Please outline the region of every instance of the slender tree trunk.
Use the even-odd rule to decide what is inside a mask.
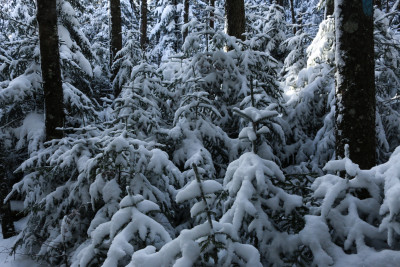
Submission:
[[[244,40],[244,38],[243,34],[245,31],[245,17],[244,0],[225,0],[225,23],[226,33],[231,36],[233,36],[239,39]]]
[[[140,43],[142,50],[145,50],[147,45],[147,0],[142,0],[141,3],[141,17],[140,34],[141,32],[140,39]]]
[[[290,0],[290,8],[291,14],[292,24],[294,25],[296,24],[296,20],[294,8],[294,4],[293,0]],[[296,34],[296,28],[297,27],[293,26],[293,34]]]
[[[112,68],[113,62],[114,64],[116,54],[122,49],[122,28],[121,11],[120,0],[109,0],[110,14],[110,67],[112,76],[110,81],[113,82],[119,70],[116,68]],[[114,84],[113,89],[114,87],[114,96],[118,96],[121,90],[121,89],[118,85]]]
[[[336,65],[337,69],[336,78],[336,157],[344,157],[344,148],[345,144],[349,145],[350,159],[364,169],[370,168],[376,164],[375,113],[375,92],[374,69],[374,50],[373,27],[373,6],[372,1],[346,0],[347,1],[335,0],[336,46]]]
[[[215,26],[214,20],[215,18],[214,17],[215,1],[216,0],[211,0],[209,1],[210,5],[210,6],[212,9],[210,13],[210,20],[209,25],[211,29],[214,29],[214,24]]]
[[[62,86],[60,64],[60,59],[58,41],[57,12],[56,1],[52,0],[37,0],[37,19],[39,26],[40,54],[41,56],[41,65],[45,103],[45,116],[46,140],[62,138],[63,134],[62,131],[55,130],[58,127],[63,127],[64,119],[63,91]]]
[[[175,27],[174,32],[175,37],[174,44],[174,51],[176,54],[179,50],[180,44],[180,36],[179,31],[180,33],[179,26],[179,22],[178,5],[178,1],[176,0],[173,1],[174,5],[174,19]]]
[[[189,0],[184,0],[184,9],[183,20],[184,24],[187,24],[189,21]],[[183,32],[183,43],[184,43],[186,38],[188,34],[188,29],[185,29]]]

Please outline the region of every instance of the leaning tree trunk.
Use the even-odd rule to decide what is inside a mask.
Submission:
[[[336,78],[336,157],[344,157],[345,152],[344,149],[345,144],[349,144],[349,153],[350,159],[364,169],[368,169],[375,165],[376,161],[375,116],[375,92],[374,69],[374,50],[373,27],[373,8],[372,1],[348,0],[335,0],[336,46],[336,65],[337,69]]]
[[[233,36],[239,39],[244,40],[245,24],[245,17],[244,0],[225,0],[225,23],[226,33],[231,36]],[[228,51],[231,47],[227,47]]]
[[[140,35],[140,44],[143,51],[146,49],[147,43],[147,0],[142,0],[141,3],[141,16]]]
[[[39,26],[40,54],[45,104],[45,116],[46,140],[57,139],[62,137],[63,135],[62,131],[55,130],[58,127],[63,127],[64,119],[63,91],[62,86],[60,64],[60,59],[58,41],[57,12],[56,1],[52,0],[37,0],[37,19]]]
[[[122,48],[122,28],[121,11],[120,0],[109,0],[110,12],[110,20],[109,18],[110,24],[110,59],[109,64],[110,62],[111,76],[111,82],[113,82],[118,72],[118,68],[112,67],[115,60],[116,55]],[[118,96],[122,89],[115,83],[113,87],[115,96]]]

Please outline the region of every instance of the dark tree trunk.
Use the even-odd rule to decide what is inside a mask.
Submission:
[[[62,86],[60,64],[60,59],[58,41],[57,12],[56,5],[56,1],[52,0],[37,0],[37,19],[39,26],[40,54],[41,56],[41,65],[45,103],[45,116],[46,140],[62,138],[63,134],[62,131],[55,130],[58,127],[63,127],[64,119],[63,91]]]
[[[291,14],[292,24],[295,25],[296,23],[296,19],[295,15],[294,6],[293,0],[290,0],[290,8]],[[293,26],[293,34],[296,34],[296,28],[297,27]]]
[[[188,23],[189,21],[189,0],[184,0],[184,9],[183,20],[184,24]],[[183,43],[184,43],[186,38],[188,34],[188,29],[185,29],[183,33]]]
[[[244,0],[225,0],[225,17],[226,31],[228,35],[233,36],[239,39],[244,40],[244,38],[243,34],[245,31],[245,17]]]
[[[377,5],[378,8],[381,9],[382,9],[382,1],[380,0],[374,0],[374,4]]]
[[[174,5],[174,13],[175,33],[174,47],[174,51],[176,54],[179,50],[180,44],[180,29],[179,22],[178,5],[178,1],[176,0],[173,1]]]
[[[364,169],[370,168],[376,164],[375,113],[375,92],[374,69],[373,12],[373,6],[372,1],[346,0],[347,1],[335,0],[335,16],[336,30],[341,32],[336,32],[336,65],[337,69],[336,78],[336,153],[337,157],[344,157],[344,148],[345,144],[349,144],[349,153],[350,159]]]
[[[111,68],[115,60],[116,55],[122,48],[122,28],[121,11],[120,0],[109,0],[110,10],[110,67],[112,76],[111,77],[111,82],[113,82],[118,72],[118,68]],[[121,89],[118,85],[114,84],[114,96],[118,96],[121,90]]]
[[[214,29],[214,14],[215,4],[215,0],[211,0],[209,1],[210,5],[210,6],[212,9],[210,13],[210,21],[209,25],[211,29]]]
[[[327,16],[329,16],[334,14],[334,0],[326,0],[325,13],[325,18],[326,20]]]
[[[142,0],[141,3],[141,16],[140,35],[140,43],[142,50],[145,50],[147,45],[147,0]]]

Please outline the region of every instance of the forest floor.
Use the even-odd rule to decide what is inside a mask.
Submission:
[[[40,265],[36,262],[32,260],[27,256],[22,254],[17,253],[14,255],[9,255],[11,251],[11,248],[17,236],[12,237],[7,239],[3,239],[3,236],[0,228],[0,266],[3,267],[44,267],[44,265]],[[26,224],[26,218],[24,218],[14,223],[15,227],[18,232],[24,228]]]

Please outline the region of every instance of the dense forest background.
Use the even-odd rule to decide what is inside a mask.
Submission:
[[[24,202],[19,215],[27,218],[26,227],[19,233],[13,248],[49,266],[326,266],[396,266],[400,261],[400,107],[400,0],[365,1],[301,0],[209,0],[161,0],[157,1],[135,0],[9,0],[0,2],[0,166],[3,232],[12,231],[14,212],[9,203]],[[351,23],[345,23],[348,10],[357,10]],[[352,62],[350,53],[359,53]]]

